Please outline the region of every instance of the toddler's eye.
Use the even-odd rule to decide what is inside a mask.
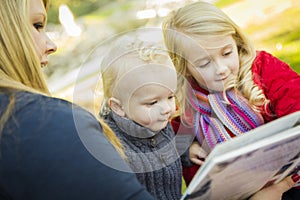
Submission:
[[[169,99],[173,99],[174,97],[174,95],[172,95],[167,98]]]
[[[156,104],[157,102],[158,101],[155,101],[147,103],[147,105],[151,106],[152,105]]]

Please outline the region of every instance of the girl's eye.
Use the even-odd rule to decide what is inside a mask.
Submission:
[[[44,28],[44,27],[43,23],[38,22],[40,23],[35,23],[32,25],[36,28],[35,29],[39,31],[40,30]]]
[[[197,66],[200,68],[204,68],[209,65],[211,61],[210,60],[204,64]]]
[[[226,56],[230,55],[232,52],[233,51],[229,51],[227,52],[226,52],[222,55]]]

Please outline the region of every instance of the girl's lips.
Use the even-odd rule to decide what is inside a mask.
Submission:
[[[228,75],[223,77],[222,76],[219,80],[218,78],[218,81],[223,81],[228,80],[231,76],[232,75]]]
[[[223,77],[225,78],[221,78],[216,81],[224,81],[229,77]]]

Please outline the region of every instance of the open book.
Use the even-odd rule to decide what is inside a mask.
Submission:
[[[224,143],[218,144],[209,155],[204,163],[199,169],[181,199],[218,200],[225,200],[246,199],[260,189],[267,186],[278,182],[292,173],[299,172],[300,162],[300,111],[287,115],[250,131],[245,134]]]

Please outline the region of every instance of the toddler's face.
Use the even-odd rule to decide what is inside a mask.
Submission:
[[[177,78],[175,69],[172,64],[171,60],[168,60],[168,62],[163,64],[148,64],[142,65],[128,72],[122,79],[123,88],[120,98],[123,110],[126,117],[145,127],[146,127],[153,131],[159,131],[165,127],[170,119],[171,115],[175,112],[175,98],[174,94],[177,86]]]
[[[175,100],[174,93],[168,88],[159,84],[147,84],[136,90],[128,102],[126,113],[128,118],[130,118],[137,123],[143,126],[148,128],[153,131],[159,131],[165,127],[169,121],[171,116],[175,111]]]
[[[187,69],[190,75],[197,81],[199,85],[207,89],[214,91],[223,91],[225,84],[231,80],[235,79],[238,73],[239,69],[239,60],[237,47],[235,41],[231,35],[223,37],[215,38],[207,38],[198,40],[197,39],[198,43],[192,42],[187,42],[185,47],[184,52],[188,61]]]

